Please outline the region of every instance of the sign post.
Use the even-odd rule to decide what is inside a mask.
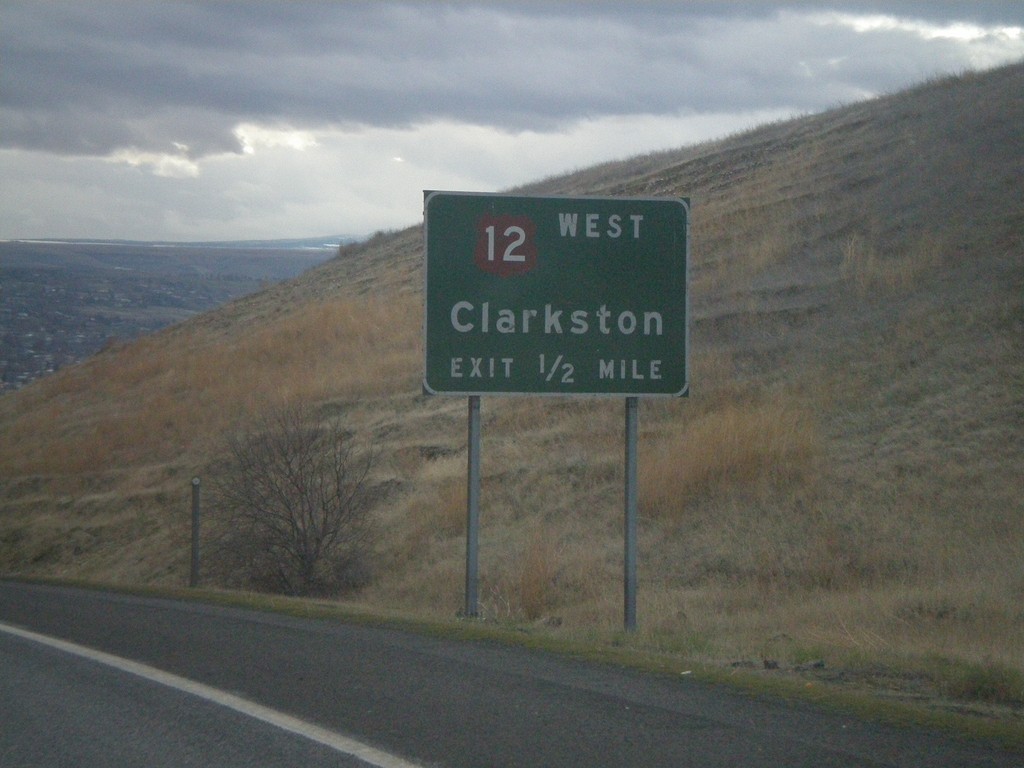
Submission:
[[[627,631],[635,631],[637,626],[637,571],[638,549],[637,545],[638,509],[637,477],[638,471],[637,449],[638,437],[638,398],[632,396],[626,398],[625,411],[625,449],[624,518],[624,626]]]
[[[468,449],[467,486],[467,534],[465,584],[465,597],[464,616],[471,618],[478,617],[478,551],[479,527],[480,465],[480,396],[469,396],[468,412]]]
[[[191,481],[192,493],[192,504],[191,551],[191,557],[189,587],[199,587],[200,573],[200,494],[201,480],[199,476],[194,476]]]
[[[483,395],[614,396],[626,398],[626,480],[625,625],[631,631],[636,625],[636,439],[639,396],[685,396],[688,392],[688,260],[689,200],[682,198],[551,197],[428,191],[424,193],[425,251],[424,392],[470,397],[466,615],[476,615],[476,572],[479,481],[479,397]]]

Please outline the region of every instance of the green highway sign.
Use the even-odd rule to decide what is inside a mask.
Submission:
[[[682,396],[688,392],[688,300],[687,285],[689,202],[684,198],[551,197],[428,191],[424,193],[425,247],[425,346],[424,391],[433,394],[655,395]]]

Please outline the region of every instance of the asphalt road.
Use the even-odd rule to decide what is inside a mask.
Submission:
[[[252,718],[241,713],[100,664],[0,633],[0,765],[11,768],[77,766],[216,766],[226,768],[251,768],[255,766],[359,766],[364,764],[318,742]]]
[[[869,724],[807,704],[755,698],[692,680],[639,674],[488,643],[452,642],[401,632],[175,601],[0,581],[0,766],[330,766],[415,764],[425,766],[745,766],[919,766],[1023,766],[1024,756],[989,745],[962,743],[941,734]]]

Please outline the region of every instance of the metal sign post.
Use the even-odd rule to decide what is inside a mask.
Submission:
[[[637,627],[637,564],[638,554],[637,539],[638,517],[637,469],[638,417],[638,397],[627,397],[625,404],[625,448],[624,529],[624,628],[628,631],[635,631]]]
[[[192,490],[192,517],[191,540],[191,563],[189,587],[198,587],[200,579],[200,495],[201,479],[196,476],[191,480]]]
[[[479,613],[478,602],[478,555],[480,476],[480,396],[470,396],[468,403],[468,455],[467,486],[467,529],[465,583],[465,601],[464,616],[469,617],[477,617]]]
[[[637,553],[637,417],[639,396],[685,396],[688,392],[688,275],[689,203],[687,199],[529,196],[428,191],[424,193],[425,290],[423,391],[427,394],[469,396],[469,436],[465,615],[477,616],[480,449],[479,399],[482,394],[574,396],[587,395],[626,397],[625,569],[625,627],[636,629]]]

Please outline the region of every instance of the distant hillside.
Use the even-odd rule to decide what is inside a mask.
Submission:
[[[872,684],[963,706],[1024,708],[1024,486],[1024,205],[1024,63],[988,72],[939,79],[906,91],[691,147],[610,163],[522,187],[520,193],[687,197],[691,198],[691,398],[642,402],[640,442],[640,625],[632,645],[724,666],[774,660],[785,670],[823,659],[815,680],[832,685]],[[354,245],[303,274],[0,397],[0,571],[139,584],[184,584],[188,574],[188,483],[193,474],[216,478],[225,437],[281,403],[305,403],[374,442],[380,457],[372,480],[382,491],[369,585],[346,598],[375,608],[452,618],[462,601],[465,499],[465,401],[421,394],[422,231],[416,226]],[[481,596],[485,619],[621,645],[622,408],[615,401],[487,398],[483,406]]]
[[[98,352],[106,344],[131,340],[298,274],[334,256],[340,244],[352,241],[346,238],[309,240],[205,244],[81,241],[0,241],[0,342],[0,391],[17,387]]]

